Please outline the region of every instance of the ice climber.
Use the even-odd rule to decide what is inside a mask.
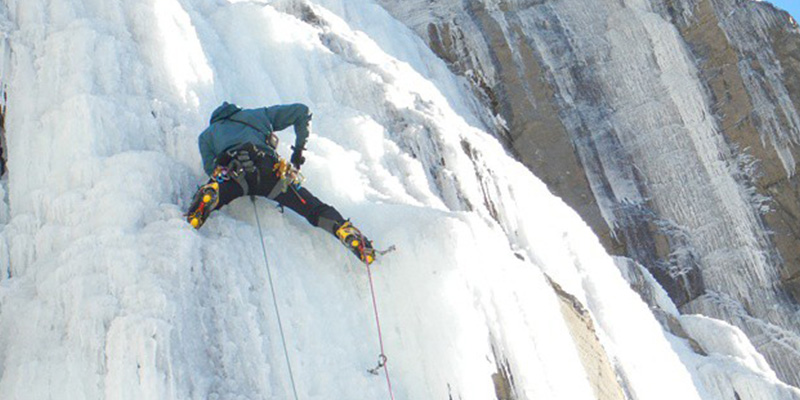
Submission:
[[[208,183],[199,188],[186,215],[187,221],[198,230],[213,211],[244,195],[254,195],[269,198],[305,217],[310,223],[331,233],[364,262],[371,264],[375,258],[375,252],[371,242],[333,207],[319,200],[305,188],[300,186],[302,179],[299,169],[305,160],[303,153],[309,134],[312,116],[308,107],[302,104],[278,105],[262,108],[244,109],[224,101],[211,115],[209,126],[200,135],[198,139],[204,170],[210,177]],[[274,132],[282,130],[293,125],[296,137],[289,163],[277,154],[278,139]]]

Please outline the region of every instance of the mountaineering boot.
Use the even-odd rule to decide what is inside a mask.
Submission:
[[[186,215],[187,220],[195,229],[199,229],[204,223],[210,214],[217,206],[219,198],[219,182],[211,182],[199,188],[194,197],[191,205]]]
[[[350,221],[345,221],[335,232],[336,237],[362,261],[369,265],[375,260],[375,251],[370,240],[367,239],[358,229],[354,227]]]

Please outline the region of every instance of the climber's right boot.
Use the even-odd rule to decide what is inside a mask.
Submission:
[[[369,265],[374,262],[376,254],[371,241],[364,236],[358,229],[354,227],[350,221],[345,221],[335,230],[335,236],[352,252],[363,262]]]

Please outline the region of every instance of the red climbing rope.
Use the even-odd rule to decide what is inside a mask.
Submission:
[[[372,275],[369,264],[365,261],[364,264],[367,269],[369,280],[373,306],[375,317],[380,348],[381,352],[379,356],[378,365],[373,369],[369,370],[370,373],[377,375],[380,368],[383,368],[385,373],[390,397],[393,400],[394,398],[391,381],[387,365],[388,358],[385,354],[382,334],[376,298]]]

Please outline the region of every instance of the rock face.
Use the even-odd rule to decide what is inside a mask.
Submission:
[[[456,73],[464,75],[495,118],[493,128],[518,158],[582,216],[612,254],[628,257],[647,267],[684,313],[699,313],[730,322],[744,331],[783,381],[800,387],[800,323],[798,316],[800,293],[800,180],[796,173],[800,153],[800,31],[788,15],[764,3],[736,0],[560,0],[384,1],[384,7],[415,30]]]
[[[550,281],[558,297],[564,319],[576,344],[577,351],[586,372],[587,377],[597,400],[623,400],[630,397],[623,394],[623,389],[617,379],[617,375],[614,368],[596,334],[593,322],[589,313],[579,300],[562,289],[557,283]]]
[[[800,150],[797,146],[800,123],[797,106],[800,101],[800,35],[794,22],[784,13],[779,13],[769,4],[718,2],[707,0],[692,5],[693,15],[687,18],[671,15],[698,61],[701,76],[708,88],[715,117],[719,120],[719,126],[728,141],[739,148],[745,150],[755,164],[745,179],[749,179],[770,210],[764,214],[764,221],[769,230],[773,231],[772,242],[783,260],[783,282],[796,299],[800,298],[800,197],[796,167]],[[676,5],[667,4],[667,8],[675,11]]]

